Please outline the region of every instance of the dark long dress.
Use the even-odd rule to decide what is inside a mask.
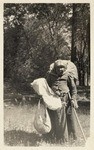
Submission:
[[[55,137],[58,140],[62,139],[64,142],[67,141],[68,141],[69,137],[72,135],[75,140],[77,138],[76,131],[76,125],[75,116],[73,112],[73,107],[71,107],[71,99],[72,98],[72,99],[76,99],[76,96],[77,92],[75,83],[73,78],[68,75],[68,73],[66,73],[61,77],[57,77],[56,75],[50,74],[51,75],[47,77],[47,80],[49,85],[56,94],[61,98],[62,102],[66,102],[67,104],[67,106],[62,105],[62,108],[59,109],[54,111],[53,110],[49,110],[48,108],[48,110],[51,120],[52,125],[52,129],[50,133],[49,132],[49,136]],[[71,96],[71,97],[70,99],[70,94]]]

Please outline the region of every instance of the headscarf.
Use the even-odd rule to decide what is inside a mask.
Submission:
[[[67,70],[67,64],[68,64],[67,60],[63,60],[59,59],[60,60],[56,60],[54,64],[54,67],[64,66]]]

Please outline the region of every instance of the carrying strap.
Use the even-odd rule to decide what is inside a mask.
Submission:
[[[40,101],[39,99],[38,106],[38,111],[40,108]]]
[[[38,111],[40,109],[41,103],[39,99],[38,106]],[[46,110],[47,108],[47,107],[44,102],[43,100],[42,104],[44,108],[45,107]]]

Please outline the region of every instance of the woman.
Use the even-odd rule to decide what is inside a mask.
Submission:
[[[61,98],[62,104],[62,108],[59,109],[54,111],[48,109],[49,114],[51,119],[52,127],[52,129],[50,133],[48,134],[52,137],[54,137],[58,140],[62,139],[65,143],[65,141],[67,142],[69,138],[70,137],[72,136],[74,140],[77,138],[76,130],[76,126],[75,117],[73,111],[73,106],[74,108],[78,108],[78,107],[76,99],[77,91],[75,82],[73,77],[66,71],[67,67],[67,65],[66,61],[58,60],[56,61],[55,61],[53,69],[51,72],[52,73],[48,73],[47,78],[48,85],[51,87],[55,94],[56,94]]]

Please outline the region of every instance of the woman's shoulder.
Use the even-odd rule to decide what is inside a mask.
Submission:
[[[62,77],[63,78],[64,78],[69,81],[72,80],[74,80],[74,78],[69,72],[65,72]]]

